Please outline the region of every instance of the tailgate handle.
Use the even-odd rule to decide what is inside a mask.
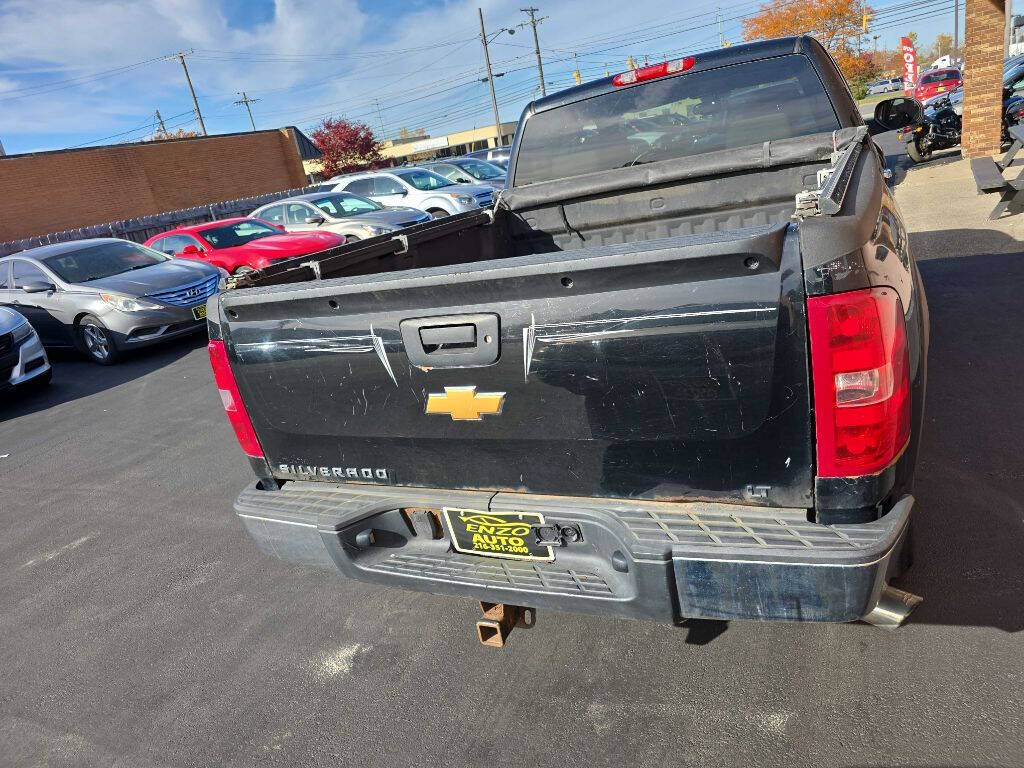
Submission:
[[[424,327],[420,329],[419,335],[424,350],[428,354],[443,350],[472,348],[476,346],[476,327],[471,324]]]
[[[400,330],[405,349],[411,363],[422,368],[464,368],[490,365],[497,361],[500,348],[498,315],[490,313],[453,315],[407,319],[400,322]]]

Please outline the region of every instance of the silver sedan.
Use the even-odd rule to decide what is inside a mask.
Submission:
[[[0,307],[0,392],[10,388],[39,384],[44,385],[50,382],[52,374],[50,363],[38,335],[25,317],[19,313],[4,307]]]
[[[26,316],[46,346],[75,346],[99,364],[114,364],[126,351],[206,329],[206,300],[218,291],[223,270],[198,261],[175,259],[132,242],[110,238],[84,240],[43,246],[0,259],[0,302]]]
[[[432,220],[431,216],[420,209],[404,206],[387,207],[367,198],[348,192],[336,192],[330,191],[304,194],[278,201],[253,211],[249,216],[283,227],[289,232],[324,230],[343,235],[350,242],[390,233],[402,228]]]

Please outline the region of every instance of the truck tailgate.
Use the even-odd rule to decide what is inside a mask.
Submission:
[[[733,500],[764,505],[810,507],[813,465],[804,296],[795,233],[781,225],[389,273],[231,291],[221,295],[218,317],[243,400],[274,474],[282,478],[589,496]]]

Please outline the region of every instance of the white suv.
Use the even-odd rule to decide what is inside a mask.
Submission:
[[[433,172],[420,168],[409,167],[335,177],[320,187],[324,188],[330,185],[337,191],[343,190],[370,198],[386,206],[410,206],[423,210],[437,218],[490,206],[493,201],[494,188],[486,185],[470,184],[456,184]]]

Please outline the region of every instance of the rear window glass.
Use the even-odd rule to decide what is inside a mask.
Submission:
[[[943,71],[941,72],[932,73],[921,76],[919,84],[921,85],[946,81],[952,79],[957,79],[960,77],[959,72],[953,71]]]
[[[516,186],[749,145],[840,129],[840,124],[821,83],[805,55],[790,55],[667,78],[615,90],[586,100],[535,115],[526,122],[518,156],[515,179]]]

